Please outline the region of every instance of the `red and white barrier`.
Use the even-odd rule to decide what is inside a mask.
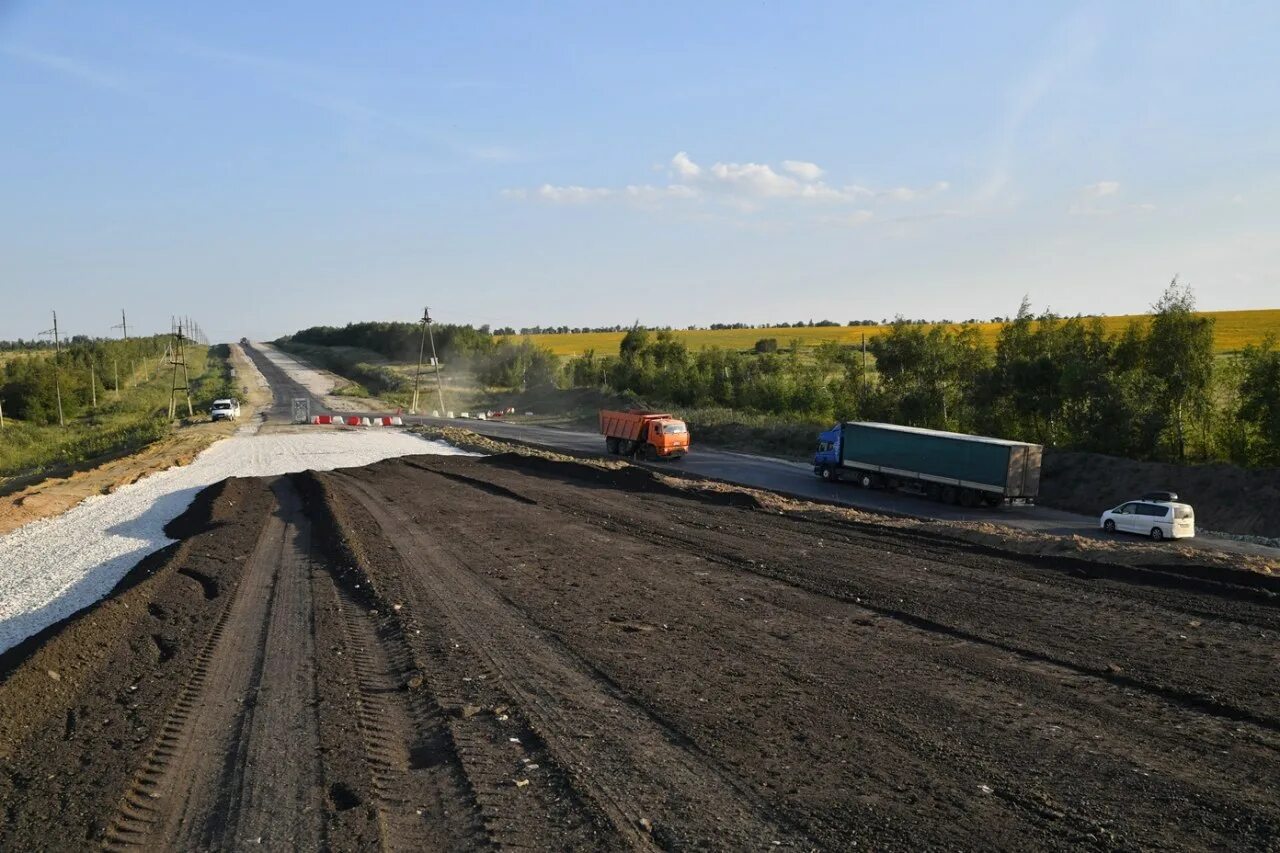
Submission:
[[[403,419],[398,416],[378,416],[371,418],[366,416],[346,415],[335,415],[325,414],[311,416],[310,423],[316,425],[355,426],[403,426]]]

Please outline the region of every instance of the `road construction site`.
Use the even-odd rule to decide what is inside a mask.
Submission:
[[[352,442],[393,435],[408,443],[346,468],[336,447],[324,473],[288,466],[200,485],[99,603],[48,626],[0,656],[0,849],[230,849],[684,849],[1274,849],[1280,842],[1279,586],[1270,575],[1183,564],[1112,563],[1014,551],[822,506],[622,463],[493,446],[486,457],[459,456],[404,433],[282,425],[297,389],[279,369],[256,358],[276,397],[253,441],[317,433]]]

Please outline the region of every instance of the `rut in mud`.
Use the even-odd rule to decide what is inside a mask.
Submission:
[[[206,491],[183,519],[182,541],[139,566],[108,601],[10,654],[0,692],[0,847],[225,848],[259,842],[277,847],[352,849],[844,849],[1144,847],[1275,848],[1280,817],[1280,695],[1275,678],[1280,614],[1273,591],[1209,579],[1091,569],[882,528],[759,510],[740,494],[676,489],[647,473],[501,455],[482,460],[420,456],[327,473],[228,482]]]

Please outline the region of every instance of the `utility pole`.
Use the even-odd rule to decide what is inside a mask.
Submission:
[[[113,376],[115,397],[118,402],[120,398],[118,372],[118,358],[113,358]]]
[[[95,411],[97,406],[96,397],[96,365],[94,362],[91,353],[90,360],[91,382],[91,406]]]
[[[118,328],[122,330],[122,338],[126,345],[126,352],[128,339],[127,328],[127,320],[125,310],[121,309],[121,323],[110,327],[113,329]],[[132,358],[129,359],[130,370],[130,375],[133,379],[134,388],[136,385],[136,367]],[[118,401],[119,395],[118,372],[117,371],[116,388],[116,395]]]
[[[5,423],[4,425],[3,402],[0,398],[0,429],[4,429]]]
[[[60,340],[58,330],[56,311],[53,311],[53,328],[40,333],[41,337],[52,335],[55,341],[55,359],[54,364],[56,400],[60,427],[65,427],[65,422],[60,391]]]
[[[444,417],[446,413],[443,399],[442,382],[439,362],[434,344],[434,338],[431,328],[431,319],[429,316],[429,308],[424,308],[424,321],[426,325],[431,346],[433,364],[434,364],[437,383],[437,390],[440,409],[440,416]]]
[[[194,413],[190,396],[188,371],[185,358],[183,324],[178,320],[173,335],[173,342],[170,346],[172,371],[171,393],[169,405],[169,419],[173,420],[176,414],[177,392],[182,391],[187,403],[189,417],[193,417]],[[182,384],[179,385],[178,374],[180,366],[182,374]]]
[[[418,406],[421,369],[425,348],[429,318],[428,309],[424,307],[424,313],[421,322],[423,326],[422,335],[420,341],[420,347],[419,356],[415,373],[414,389],[410,409],[410,414],[416,415]]]

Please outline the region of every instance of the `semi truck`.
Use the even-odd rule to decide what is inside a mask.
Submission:
[[[599,415],[600,432],[606,437],[606,448],[610,454],[648,458],[679,459],[688,453],[690,439],[686,424],[681,420],[667,413],[654,411],[626,411],[600,410]]]
[[[820,434],[813,462],[815,474],[831,481],[850,480],[865,488],[910,488],[933,499],[968,506],[997,506],[1007,503],[1033,503],[1038,493],[1043,449],[1041,445],[966,434],[873,422],[844,422]]]

